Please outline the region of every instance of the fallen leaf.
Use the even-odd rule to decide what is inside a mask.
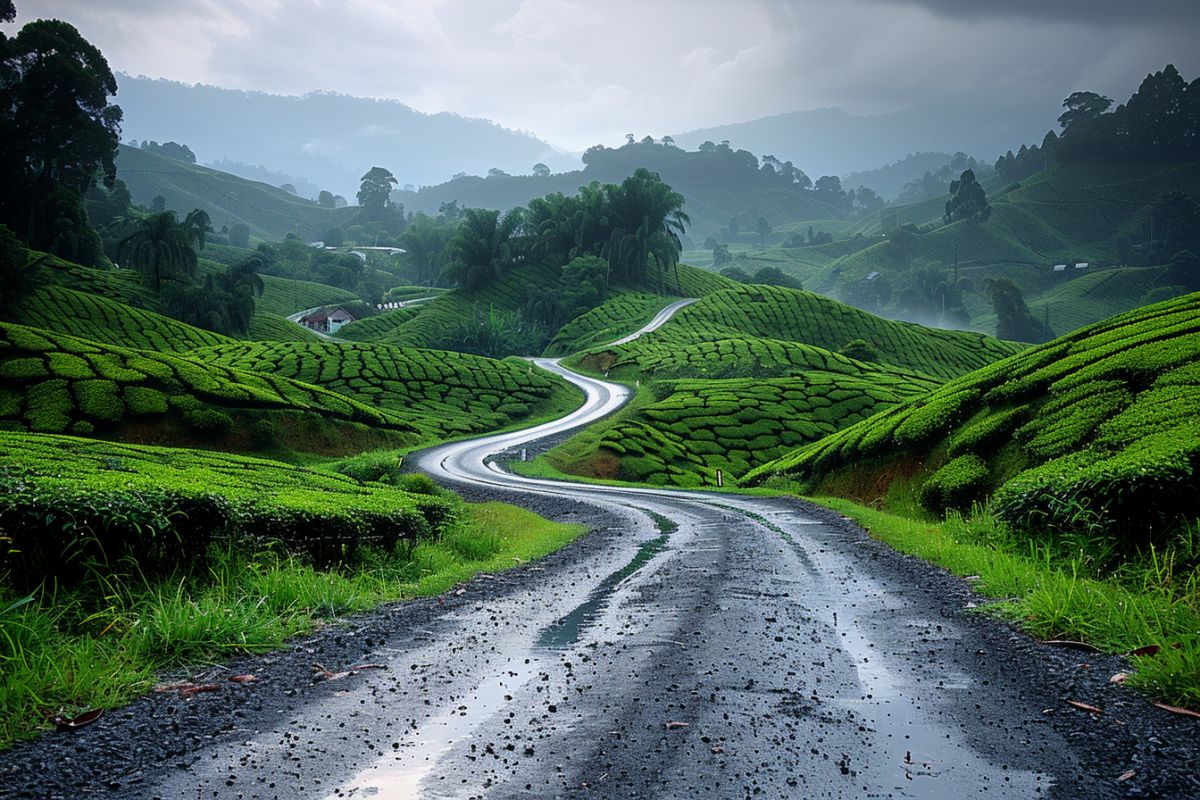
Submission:
[[[1071,700],[1065,701],[1070,705],[1079,709],[1092,713],[1098,714],[1103,713],[1101,709],[1095,706],[1080,702]]]
[[[711,752],[714,754],[723,754],[724,750],[722,746],[717,745],[710,748]]]
[[[1161,649],[1160,645],[1154,644],[1143,646],[1130,651],[1129,656],[1151,656],[1157,654]]]
[[[241,675],[236,675],[230,676],[229,681],[242,684],[251,683],[258,681],[257,677],[251,674],[245,674]]]
[[[689,727],[689,723],[678,721],[670,721],[666,723],[666,729],[671,730],[680,729]]]
[[[1171,713],[1198,718],[1200,718],[1200,712],[1190,709],[1182,707],[1170,705],[1159,702],[1155,702],[1152,704]]]
[[[203,693],[216,692],[221,690],[221,686],[216,684],[204,684],[202,685],[194,685],[185,687],[180,689],[180,694],[184,696],[190,696],[196,694]]]
[[[74,717],[68,717],[61,715],[55,716],[52,720],[60,732],[75,730],[90,724],[100,718],[104,713],[104,709],[94,709],[79,714]]]
[[[178,691],[194,685],[190,682],[181,682],[157,685],[154,689],[155,692],[165,692]]]
[[[1115,779],[1119,782],[1128,780],[1135,776],[1135,772],[1132,770],[1123,773]]]
[[[1100,652],[1098,648],[1090,644],[1083,642],[1071,640],[1047,640],[1042,643],[1092,651],[1096,652]]]
[[[1114,684],[1122,684],[1126,682],[1128,678],[1127,674],[1123,672],[1118,672],[1109,678],[1109,683]]]

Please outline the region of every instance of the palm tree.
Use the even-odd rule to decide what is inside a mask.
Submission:
[[[184,225],[189,231],[197,245],[198,249],[204,249],[206,234],[213,232],[210,216],[204,211],[199,209],[195,209],[188,213],[184,220]]]
[[[448,261],[443,272],[446,277],[467,289],[477,289],[485,287],[505,270],[524,262],[530,243],[523,230],[526,217],[524,208],[516,208],[502,215],[498,211],[471,208],[463,210],[462,220],[454,236],[447,245]]]
[[[149,215],[141,219],[136,230],[118,242],[118,257],[125,265],[143,272],[150,281],[155,292],[161,291],[163,277],[170,278],[182,274],[190,277],[194,274],[197,264],[194,236],[188,228],[178,222],[174,212],[168,211]]]

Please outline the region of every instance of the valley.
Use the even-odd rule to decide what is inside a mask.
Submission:
[[[1200,85],[1154,50],[1101,69],[1042,66],[1037,87],[1011,65],[939,67],[868,114],[789,101],[826,91],[870,107],[861,51],[844,48],[845,83],[813,81],[814,65],[775,74],[804,41],[856,42],[859,25],[816,33],[841,7],[770,14],[761,1],[676,14],[651,48],[632,35],[675,0],[638,9],[521,3],[512,17],[482,6],[450,29],[455,3],[404,14],[372,5],[269,4],[251,13],[52,9],[35,0],[0,0],[0,796],[16,798],[441,798],[910,797],[1195,798],[1200,790],[1200,266]],[[955,41],[993,58],[990,25],[1032,31],[1044,8],[973,13],[903,3],[871,14],[906,26],[906,64]],[[618,18],[629,54],[604,60],[607,84],[578,69]],[[1121,26],[1075,8],[1054,22],[1098,47]],[[180,51],[171,81],[129,72],[152,43]],[[480,108],[547,126],[537,134],[450,109]],[[187,18],[186,37],[141,37]],[[571,31],[588,33],[569,54],[550,57]],[[341,90],[296,89],[315,75]],[[178,80],[208,71],[220,85]],[[939,47],[908,46],[936,30]]]

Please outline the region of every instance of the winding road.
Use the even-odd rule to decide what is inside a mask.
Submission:
[[[553,359],[534,362],[581,387],[587,399],[572,415],[536,428],[438,447],[419,455],[419,467],[475,496],[498,497],[593,526],[592,533],[544,560],[498,576],[483,576],[444,597],[384,610],[378,620],[335,636],[355,639],[358,657],[387,667],[244,702],[244,717],[186,748],[123,790],[130,797],[195,798],[664,798],[883,798],[1188,797],[1199,787],[1179,755],[1196,752],[1195,726],[1163,720],[1128,690],[1107,684],[1117,661],[1037,644],[1003,624],[969,612],[977,599],[965,583],[878,544],[838,516],[789,499],[555,482],[511,475],[498,466],[504,454],[593,422],[621,407],[630,393],[624,386],[575,374]],[[294,662],[333,657],[315,645],[294,655]],[[1090,714],[1067,704],[1071,699],[1104,704],[1105,714]],[[665,309],[644,331],[663,324],[685,301]]]

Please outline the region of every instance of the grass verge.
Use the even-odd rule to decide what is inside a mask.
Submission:
[[[1200,525],[1187,526],[1169,550],[1152,549],[1115,561],[1102,540],[1079,537],[1055,541],[1017,533],[978,507],[969,517],[951,512],[944,522],[924,521],[869,508],[844,499],[821,497],[813,500],[854,520],[877,539],[902,552],[930,561],[961,577],[972,577],[974,587],[983,595],[997,599],[982,609],[1011,621],[1037,638],[1086,642],[1104,652],[1131,654],[1129,684],[1164,702],[1200,710]],[[1154,650],[1143,655],[1131,655],[1134,651]]]
[[[236,654],[262,652],[281,647],[289,638],[312,630],[321,621],[395,601],[439,594],[481,572],[497,572],[553,552],[581,535],[585,526],[554,523],[524,509],[500,503],[464,504],[459,520],[439,538],[389,552],[363,549],[352,563],[323,571],[270,547],[251,551],[228,545],[215,546],[204,574],[148,580],[129,564],[122,575],[95,569],[88,581],[68,593],[47,589],[22,599],[0,594],[0,748],[46,729],[52,716],[123,704],[153,686],[159,670],[215,662]]]

